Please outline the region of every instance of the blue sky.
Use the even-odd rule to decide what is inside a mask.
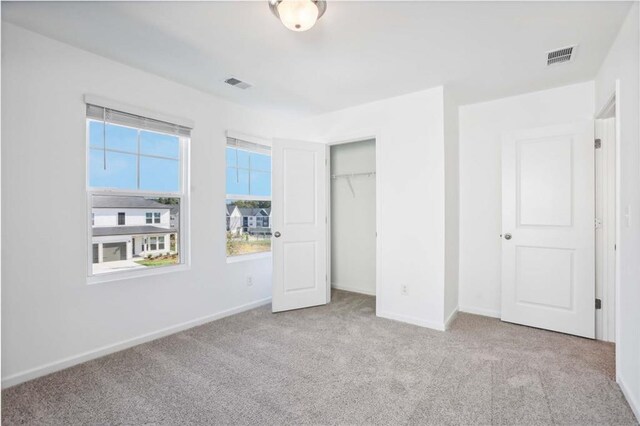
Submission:
[[[180,188],[180,164],[179,160],[180,152],[179,137],[142,130],[140,132],[140,185],[138,189],[138,130],[110,124],[106,128],[106,171],[104,167],[105,152],[103,146],[105,139],[103,134],[104,126],[102,122],[90,121],[89,127],[90,149],[90,186],[97,188],[108,188],[165,192],[177,192]]]
[[[271,159],[270,155],[260,154],[235,148],[227,147],[226,152],[226,159],[227,163],[226,174],[226,193],[236,195],[246,195],[271,196]]]
[[[140,158],[138,171],[138,130],[107,123],[105,140],[104,133],[104,123],[97,121],[90,121],[89,127],[90,149],[90,186],[96,188],[105,188],[167,192],[177,192],[180,188],[180,146],[178,137],[144,130],[140,130]],[[271,196],[271,156],[234,148],[226,148],[226,194],[267,196]],[[106,171],[103,165],[106,155]],[[106,139],[106,153],[103,147]],[[138,172],[140,182],[138,188]]]

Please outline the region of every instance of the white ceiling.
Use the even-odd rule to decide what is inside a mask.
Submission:
[[[266,0],[244,2],[2,2],[2,19],[70,44],[245,105],[306,113],[325,112],[445,84],[452,89],[461,104],[476,102],[593,79],[631,4],[627,2],[343,2],[328,0],[327,12],[314,28],[304,34],[286,30],[271,13]],[[546,51],[579,43],[575,61],[546,68]],[[245,91],[225,85],[222,81],[231,75],[255,85]]]

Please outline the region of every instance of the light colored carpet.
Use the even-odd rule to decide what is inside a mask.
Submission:
[[[439,332],[374,317],[374,297],[335,291],[331,305],[273,315],[268,306],[239,314],[62,371],[3,391],[2,396],[2,424],[279,424],[569,424],[574,425],[637,424],[614,379],[614,347],[609,344],[500,322],[495,319],[461,313],[449,332]]]

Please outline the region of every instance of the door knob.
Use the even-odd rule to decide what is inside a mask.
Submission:
[[[512,237],[512,235],[508,233],[506,233],[504,237],[506,240],[510,240]]]
[[[281,235],[281,233],[277,231],[274,233],[274,237],[277,238],[279,238]]]

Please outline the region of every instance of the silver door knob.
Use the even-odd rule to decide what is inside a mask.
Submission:
[[[274,233],[274,237],[277,238],[279,238],[281,235],[281,233],[277,231]]]
[[[512,237],[512,235],[508,233],[504,235],[504,237],[506,240],[510,240]]]

